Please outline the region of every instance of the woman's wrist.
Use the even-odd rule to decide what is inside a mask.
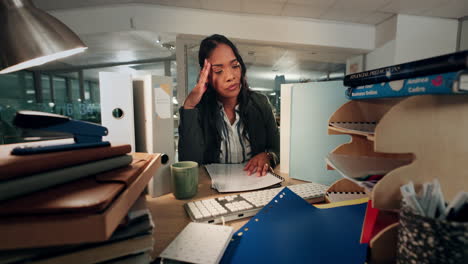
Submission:
[[[273,165],[273,156],[271,152],[265,151],[267,158],[267,159],[271,166],[272,163]]]
[[[184,102],[183,108],[186,109],[193,109],[196,107],[190,104],[191,103]]]

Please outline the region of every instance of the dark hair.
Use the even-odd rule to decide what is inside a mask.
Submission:
[[[198,56],[200,68],[203,68],[205,59],[211,56],[214,49],[220,44],[224,44],[229,46],[232,50],[237,60],[241,66],[241,78],[240,82],[241,86],[241,90],[238,96],[238,101],[240,105],[247,100],[250,90],[248,84],[246,80],[246,67],[244,62],[237,48],[229,39],[222,35],[214,34],[202,40],[200,47]],[[214,91],[214,87],[211,86],[211,84],[208,84],[208,90]]]
[[[243,136],[247,137],[247,130],[248,130],[246,121],[247,117],[244,110],[249,101],[251,91],[246,79],[246,66],[237,48],[229,39],[222,35],[214,34],[202,40],[200,45],[198,57],[200,68],[203,68],[205,60],[206,59],[211,56],[212,52],[216,49],[219,44],[224,44],[229,46],[232,50],[237,60],[241,66],[241,81],[240,79],[241,89],[237,98],[238,99],[240,120],[244,126],[244,131]],[[207,91],[205,93],[202,99],[201,103],[207,105],[208,113],[212,118],[209,120],[213,120],[212,127],[218,131],[217,141],[219,143],[221,139],[220,137],[219,124],[222,120],[220,118],[216,96],[216,92],[211,83],[208,83]]]

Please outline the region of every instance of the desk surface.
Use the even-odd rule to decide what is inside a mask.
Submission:
[[[152,215],[155,226],[154,237],[154,250],[151,257],[156,258],[185,227],[191,220],[183,207],[186,202],[213,197],[224,196],[228,194],[221,194],[211,188],[211,180],[204,167],[200,167],[198,192],[196,196],[191,199],[181,200],[176,200],[172,193],[155,198],[147,196],[147,205]],[[228,222],[225,224],[233,227],[235,231],[245,224],[250,219],[245,217],[245,219]],[[286,186],[305,182],[303,181],[292,179],[282,173],[280,173],[285,179],[282,185]],[[279,171],[278,169],[274,171]]]

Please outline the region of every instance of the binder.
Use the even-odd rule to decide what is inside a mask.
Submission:
[[[174,123],[172,98],[173,90],[172,77],[166,76],[144,75],[145,76],[136,77],[133,81],[135,132],[136,151],[150,153],[165,153],[169,158],[169,162],[163,163],[156,173],[148,187],[149,194],[153,197],[157,197],[171,192],[171,185],[170,164],[174,162],[175,158]]]
[[[245,225],[235,233],[220,263],[357,263],[362,264],[366,261],[367,244],[360,244],[360,235],[366,207],[366,203],[323,209],[314,207],[285,187],[279,194]]]
[[[106,141],[110,141],[112,145],[119,144],[130,144],[132,147],[132,151],[136,151],[135,148],[134,112],[132,81],[131,76],[132,75],[112,72],[99,72],[99,81],[101,104],[101,124],[109,129],[109,134],[103,139]]]

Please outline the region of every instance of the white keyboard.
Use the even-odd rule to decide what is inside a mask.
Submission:
[[[222,223],[224,217],[225,222],[253,216],[274,198],[284,187],[276,188],[254,191],[214,198],[210,198],[197,201],[189,202],[184,205],[185,209],[193,222],[212,223]],[[305,183],[295,185],[287,186],[289,189],[304,199],[308,200],[313,199],[313,200],[309,202],[315,203],[324,201],[325,193],[329,186],[315,183]]]

